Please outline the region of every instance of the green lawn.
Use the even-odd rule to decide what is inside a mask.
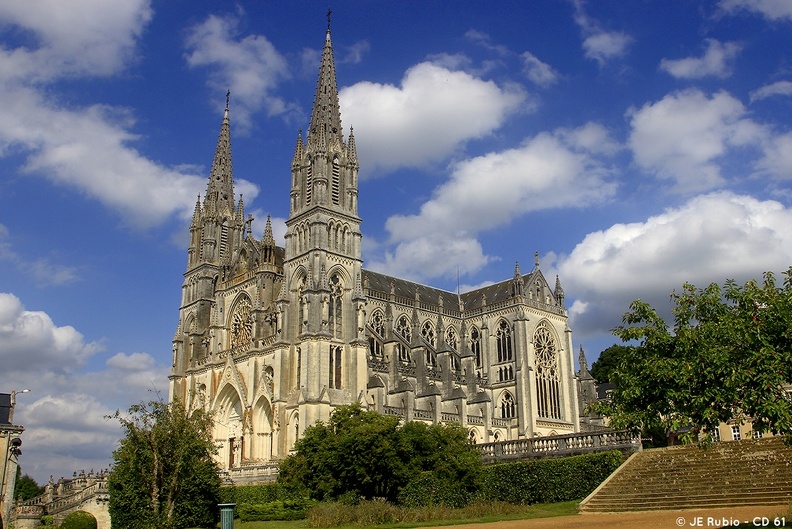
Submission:
[[[579,500],[548,504],[538,504],[519,508],[509,514],[483,514],[477,517],[450,519],[444,519],[416,522],[403,522],[395,524],[383,524],[376,527],[383,529],[407,529],[421,527],[451,525],[458,525],[472,523],[486,523],[507,520],[542,518],[577,514],[577,506]],[[234,529],[308,529],[307,520],[289,521],[250,522],[243,523],[236,519],[234,525]],[[360,526],[347,526],[351,527],[362,527]]]

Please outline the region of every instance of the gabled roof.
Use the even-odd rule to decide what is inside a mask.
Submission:
[[[458,295],[454,293],[433,287],[424,285],[411,281],[364,269],[363,274],[363,287],[387,294],[393,292],[397,298],[414,300],[417,292],[421,302],[440,306],[440,299],[445,308],[459,311],[459,300],[463,302],[465,311],[481,308],[484,304],[491,305],[507,300],[512,297],[513,278]],[[527,287],[534,284],[538,279],[543,282],[546,287],[550,288],[539,268],[529,273],[522,275],[522,281]]]

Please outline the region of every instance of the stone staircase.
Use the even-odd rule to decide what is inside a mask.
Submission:
[[[708,450],[693,446],[679,446],[647,450],[634,454],[596,490],[579,505],[581,512],[603,512],[698,509],[739,506],[764,505],[789,505],[792,501],[792,447],[785,446],[780,438],[762,439],[714,443]]]

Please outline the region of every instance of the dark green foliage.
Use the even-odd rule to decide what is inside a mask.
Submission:
[[[14,500],[23,501],[31,499],[43,494],[44,488],[39,486],[33,478],[27,475],[21,476],[20,477],[21,471],[20,467],[17,467],[17,474],[14,492]]]
[[[253,504],[267,503],[276,501],[293,499],[295,497],[279,483],[265,483],[267,484],[249,485],[244,485],[225,487],[220,488],[220,503],[233,503],[240,504],[244,503]]]
[[[516,504],[551,503],[585,498],[622,463],[623,456],[618,450],[604,453],[493,465],[484,468],[483,484],[480,493],[480,498],[484,501],[499,501]]]
[[[407,507],[447,506],[453,508],[462,508],[470,503],[476,491],[466,489],[462,483],[440,478],[436,472],[424,471],[412,478],[401,490],[398,497],[398,504]]]
[[[93,515],[84,511],[76,511],[66,516],[66,517],[60,525],[60,529],[97,529],[97,522]]]
[[[274,501],[273,502],[252,504],[248,503],[242,503],[237,505],[239,519],[243,522],[253,521],[300,520],[305,518],[307,509],[317,502],[305,499],[294,500]]]
[[[127,418],[117,412],[114,416],[119,420],[125,433],[113,455],[114,462],[107,480],[110,493],[109,511],[113,525],[131,529],[176,529],[188,527],[213,527],[218,517],[217,506],[219,498],[220,480],[217,466],[212,457],[216,450],[211,434],[213,425],[212,417],[201,410],[189,414],[179,401],[167,404],[160,400],[131,407]]]
[[[627,357],[627,355],[633,347],[624,345],[614,344],[601,352],[597,360],[592,363],[590,373],[595,380],[600,383],[605,383],[614,382],[612,375],[614,371],[618,371],[620,365]]]
[[[702,290],[686,283],[680,293],[672,293],[674,324],[671,329],[654,308],[639,300],[632,303],[620,326],[613,332],[624,341],[638,341],[639,345],[627,353],[612,381],[616,386],[611,401],[595,404],[594,411],[610,418],[612,427],[651,430],[689,431],[688,440],[703,431],[700,441],[707,442],[707,434],[724,421],[751,419],[755,431],[781,434],[792,441],[792,403],[784,387],[792,378],[792,276],[791,267],[786,273],[783,286],[778,286],[772,273],[766,273],[762,285],[750,280],[742,286],[729,279],[722,288],[715,283]]]
[[[307,495],[318,500],[359,497],[364,499],[383,498],[391,502],[397,501],[400,491],[413,478],[428,471],[447,488],[459,488],[461,493],[468,494],[477,489],[481,463],[475,448],[469,444],[465,430],[457,425],[427,425],[413,421],[400,428],[398,418],[363,410],[358,404],[336,407],[328,424],[317,424],[306,429],[304,436],[295,445],[296,454],[289,457],[281,464],[278,481],[294,495]]]

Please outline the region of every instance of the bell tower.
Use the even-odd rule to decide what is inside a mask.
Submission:
[[[361,221],[357,213],[358,187],[358,162],[353,131],[346,142],[342,131],[337,84],[328,11],[328,23],[309,127],[304,137],[302,131],[298,134],[291,169],[290,215],[286,222],[284,272],[286,289],[281,291],[279,301],[294,351],[300,358],[296,379],[300,381],[300,423],[306,425],[328,418],[333,406],[357,400],[366,388],[366,340],[364,334],[364,299],[361,283]]]

